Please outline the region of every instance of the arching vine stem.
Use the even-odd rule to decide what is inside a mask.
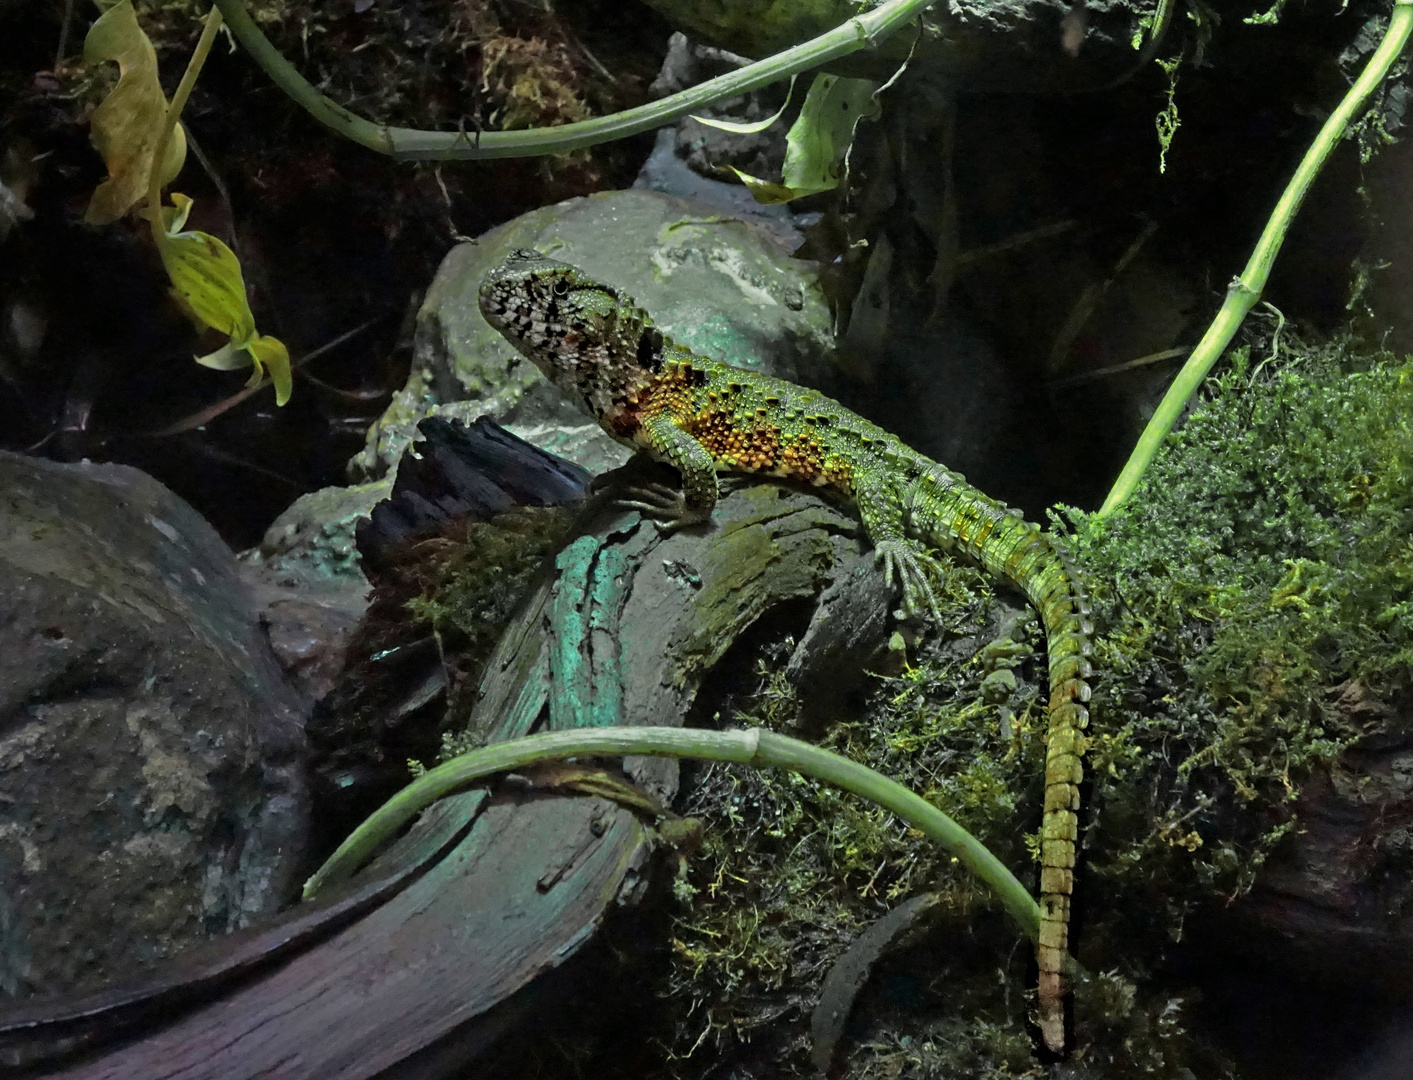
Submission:
[[[401,791],[365,820],[305,884],[304,899],[350,876],[385,841],[437,799],[493,775],[545,761],[585,755],[642,755],[694,758],[787,769],[847,790],[886,808],[942,845],[991,888],[1028,937],[1035,941],[1039,933],[1039,906],[1013,874],[977,839],[941,811],[903,785],[851,759],[808,743],[760,729],[721,731],[667,727],[611,727],[564,730],[495,743],[430,770]]]
[[[1287,231],[1322,166],[1372,92],[1381,84],[1413,31],[1413,0],[1395,0],[1387,31],[1377,50],[1310,146],[1276,206],[1242,274],[1230,283],[1224,304],[1167,391],[1098,513],[1101,518],[1113,512],[1129,497],[1188,402],[1260,298]]]
[[[921,15],[936,0],[891,0],[817,37],[768,58],[657,101],[606,116],[548,128],[478,133],[431,131],[375,124],[330,100],[307,81],[254,24],[241,0],[213,0],[240,44],[279,87],[321,123],[343,136],[396,160],[475,160],[560,154],[654,129],[721,99],[733,97],[875,45]]]

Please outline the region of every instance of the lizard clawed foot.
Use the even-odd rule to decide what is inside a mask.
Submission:
[[[612,503],[618,508],[638,511],[655,523],[661,535],[667,536],[685,528],[708,521],[711,515],[710,510],[701,511],[689,507],[682,492],[666,484],[652,483],[639,483],[628,488]]]
[[[919,551],[906,540],[884,540],[875,545],[875,560],[884,570],[886,584],[892,586],[896,580],[902,587],[904,612],[912,616],[930,614],[934,620],[940,620],[941,613],[932,585],[931,576],[941,572],[941,566],[929,555]]]

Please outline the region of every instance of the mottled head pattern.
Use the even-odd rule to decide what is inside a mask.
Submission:
[[[649,316],[619,292],[575,268],[531,250],[518,249],[484,277],[479,292],[479,306],[486,320],[537,366],[556,385],[617,436],[630,438],[637,423],[632,407],[638,395],[661,368],[664,350],[671,343],[654,327]]]

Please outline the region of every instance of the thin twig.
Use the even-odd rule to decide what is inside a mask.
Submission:
[[[271,378],[267,375],[258,382],[244,387],[238,391],[161,429],[140,433],[141,437],[159,438],[172,436],[198,428],[249,398],[272,383]],[[291,372],[298,371],[307,363],[336,347],[380,321],[384,316],[380,314],[345,332],[306,354],[291,364]],[[303,373],[302,378],[314,381],[311,376]]]
[[[385,388],[351,390],[338,387],[314,376],[305,370],[301,375],[302,380],[326,393],[351,402],[368,402],[391,396],[393,390]]]
[[[1143,228],[1120,257],[1106,278],[1100,282],[1092,284],[1083,291],[1056,337],[1046,367],[1047,372],[1058,368],[1114,283],[1133,260],[1159,227],[1155,220],[1147,219]]]
[[[956,256],[955,263],[958,268],[1024,247],[1036,242],[1069,232],[1077,228],[1080,223],[1072,218],[1014,234],[996,243],[966,250]]]
[[[1095,380],[1112,375],[1187,355],[1192,350],[1188,345],[1165,350],[1115,365],[1095,369],[1049,381],[1044,384],[1046,389],[1056,389]]]
[[[57,71],[66,54],[73,13],[73,0],[65,0],[65,8],[54,63],[54,70]]]
[[[202,149],[188,126],[185,130],[186,143],[217,190],[229,225],[227,236],[228,245],[239,260],[242,257],[235,225],[235,215],[232,201],[228,188],[212,163]]]
[[[618,80],[606,66],[594,55],[577,35],[567,34],[594,70],[612,85],[617,85]]]

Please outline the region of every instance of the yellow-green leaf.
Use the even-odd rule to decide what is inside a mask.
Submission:
[[[787,150],[782,177],[784,185],[802,191],[822,191],[834,188],[841,178],[856,126],[860,119],[876,117],[881,112],[873,95],[877,85],[868,80],[819,75],[813,82],[799,117],[787,136]]]
[[[292,380],[290,360],[287,348],[277,338],[256,334],[247,347],[255,368],[252,380],[262,376],[264,369],[268,371],[276,392],[276,403],[281,406],[288,401],[292,388]]]
[[[219,349],[211,353],[194,358],[197,363],[212,369],[224,371],[238,370],[252,364],[250,356],[246,354],[242,347],[232,340],[228,342]]]
[[[219,370],[232,370],[253,365],[250,385],[260,382],[267,370],[276,389],[277,404],[282,405],[289,399],[292,383],[289,350],[276,338],[257,334],[239,262],[230,248],[217,238],[200,231],[179,231],[189,215],[192,200],[179,193],[172,193],[173,205],[161,207],[165,235],[161,248],[162,261],[173,284],[173,292],[196,320],[227,335],[230,340],[219,350],[196,359],[199,364]]]
[[[174,192],[171,196],[174,204],[161,206],[160,210],[164,229],[168,236],[179,234],[185,224],[191,209],[194,204],[193,200],[183,194]],[[145,209],[140,216],[150,219],[150,215]]]
[[[167,102],[159,84],[155,51],[139,25],[130,0],[120,0],[97,19],[85,39],[84,60],[92,66],[111,60],[119,64],[120,76],[117,85],[91,116],[91,139],[108,167],[109,176],[94,192],[84,219],[92,224],[106,224],[118,219],[147,194],[153,156],[166,120]],[[165,153],[160,173],[164,185],[179,173],[185,158],[185,135],[178,125]]]
[[[779,185],[737,172],[759,203],[778,203],[836,188],[843,177],[856,125],[862,119],[876,117],[881,112],[875,98],[876,84],[868,80],[844,78],[820,74],[813,82],[798,117],[787,135],[787,151]]]
[[[761,179],[731,167],[733,171],[748,189],[758,203],[769,205],[785,203],[804,194],[782,184]]]
[[[248,303],[240,265],[234,253],[218,238],[199,231],[169,232],[161,252],[161,257],[177,295],[198,321],[227,335],[241,348],[255,332],[254,319]],[[189,206],[190,200],[179,194],[173,194],[172,199],[178,203],[178,217],[184,220],[186,207],[180,206],[183,199]]]

